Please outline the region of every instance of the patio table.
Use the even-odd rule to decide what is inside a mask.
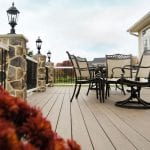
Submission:
[[[105,98],[105,82],[106,84],[105,80],[106,82],[105,77],[106,72],[106,68],[107,67],[98,65],[96,66],[91,66],[90,69],[91,74],[92,78],[98,79],[97,80],[96,84],[98,85],[96,85],[92,84],[90,87],[90,89],[97,89],[94,87],[98,87],[99,94],[100,102],[104,102]],[[98,99],[98,94],[97,97]]]

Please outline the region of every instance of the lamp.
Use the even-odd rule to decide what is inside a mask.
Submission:
[[[51,52],[49,51],[47,52],[48,62],[50,62],[51,56]]]
[[[13,2],[11,7],[7,10],[8,20],[9,23],[12,28],[11,27],[10,34],[15,34],[15,29],[14,28],[17,24],[18,14],[20,13],[14,5],[14,2]]]
[[[36,41],[36,46],[38,50],[38,54],[40,54],[41,47],[42,43],[42,41],[39,36],[38,39]]]

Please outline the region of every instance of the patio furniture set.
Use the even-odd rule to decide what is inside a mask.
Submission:
[[[120,89],[125,96],[127,91],[128,92],[130,96],[125,100],[119,101],[115,103],[116,106],[128,108],[135,108],[146,109],[150,108],[150,103],[143,100],[142,99],[140,95],[142,87],[150,87],[150,50],[145,50],[143,53],[139,63],[136,66],[132,64],[132,55],[115,54],[113,55],[106,55],[106,65],[104,66],[89,67],[89,65],[86,59],[86,58],[77,57],[77,56],[71,54],[67,51],[68,56],[72,64],[75,74],[75,86],[70,102],[74,99],[74,95],[77,99],[80,92],[81,86],[83,84],[89,84],[87,92],[87,96],[89,93],[89,91],[94,89],[96,91],[96,95],[97,99],[99,99],[101,103],[104,103],[105,101],[110,95],[111,84],[115,85],[116,89]],[[128,90],[125,90],[124,86],[128,86]],[[78,91],[77,89],[78,86]]]

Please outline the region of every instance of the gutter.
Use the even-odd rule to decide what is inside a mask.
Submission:
[[[139,34],[136,34],[132,32],[129,32],[130,34],[134,36],[139,37]]]

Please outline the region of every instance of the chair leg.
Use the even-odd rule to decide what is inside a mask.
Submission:
[[[121,87],[120,88],[116,82],[116,88],[120,89],[123,93],[125,95],[126,95],[123,84],[120,84]]]
[[[91,87],[92,86],[92,82],[90,82],[89,85],[88,90],[86,95],[88,95]]]
[[[123,84],[121,84],[122,90],[124,95],[126,95]]]
[[[104,104],[105,96],[105,81],[102,80],[101,82],[102,94],[102,101]]]
[[[71,103],[73,99],[76,91],[77,86],[76,82],[75,85],[74,90],[72,96],[70,100]]]
[[[109,89],[110,91],[110,86],[107,82],[106,85],[106,89],[105,98],[108,99],[106,98],[110,96]]]
[[[96,97],[98,100],[98,89],[99,89],[98,85],[98,81],[97,80],[95,84],[96,86]]]
[[[100,80],[98,81],[99,85],[98,83],[99,87],[98,85],[99,95],[99,99],[101,103],[102,101],[102,81]]]
[[[115,86],[115,90],[117,90],[118,86],[116,82]]]
[[[76,98],[78,98],[79,92],[80,94],[81,84],[79,84],[78,90],[76,94]]]

